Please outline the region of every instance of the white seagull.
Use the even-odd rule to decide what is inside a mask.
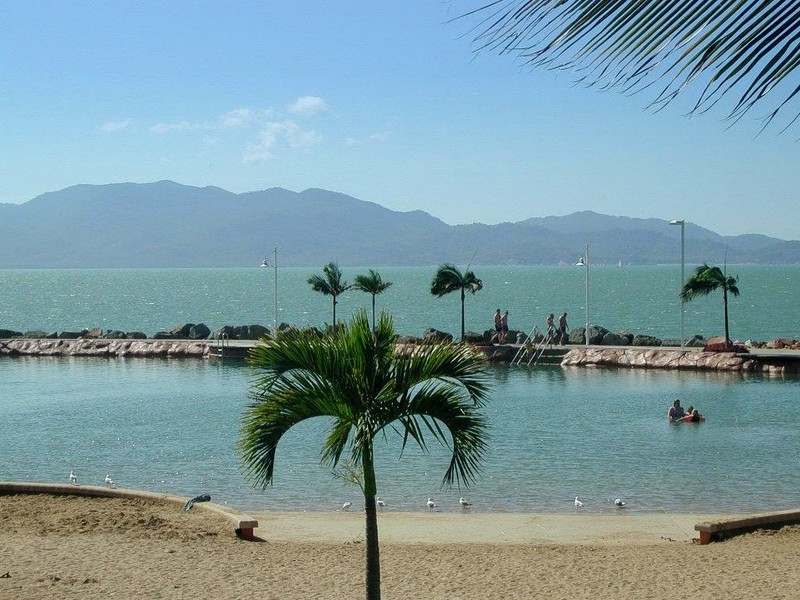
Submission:
[[[345,511],[349,510],[349,509],[352,505],[353,504],[349,501],[346,501],[342,506],[342,510]]]
[[[468,502],[462,497],[459,500],[459,504],[460,504],[462,508],[467,508],[471,506],[472,506],[472,504]]]
[[[616,498],[618,499],[615,499],[614,503],[616,507],[625,507],[627,503],[619,498]]]
[[[381,509],[386,507],[386,503],[378,496],[377,498],[376,496],[376,503],[377,507],[381,508]]]
[[[115,483],[111,478],[109,474],[107,474],[104,479],[104,483],[105,482],[107,487],[110,488],[115,487]]]
[[[584,503],[579,500],[578,497],[579,496],[576,496],[574,502],[576,509],[580,509],[584,507]]]
[[[432,511],[436,508],[436,505],[432,499],[432,498],[429,497],[426,504],[429,510]]]
[[[77,485],[77,476],[75,475],[73,470],[71,470],[69,474],[69,480],[70,484],[75,485]]]

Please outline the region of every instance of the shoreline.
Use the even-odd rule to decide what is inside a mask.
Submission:
[[[717,352],[691,348],[635,346],[596,346],[569,345],[548,351],[552,355],[542,362],[542,366],[581,367],[651,368],[657,369],[759,373],[778,376],[800,374],[800,350],[780,348],[754,348],[747,352]],[[141,358],[243,360],[256,340],[232,340],[228,341],[171,339],[125,339],[121,340],[96,338],[64,339],[31,338],[0,339],[0,356],[21,357],[64,357]],[[488,363],[510,365],[523,349],[522,345],[507,344],[503,345],[474,345],[486,358]],[[398,344],[399,352],[413,346]]]

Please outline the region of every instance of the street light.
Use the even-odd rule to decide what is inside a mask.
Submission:
[[[585,267],[585,331],[584,335],[585,339],[585,346],[589,347],[589,245],[586,243],[584,255],[580,257],[576,265]]]
[[[273,258],[272,265],[270,265],[270,261],[265,257],[259,267],[265,268],[272,266],[274,270],[274,317],[273,336],[277,335],[278,321],[278,270],[277,251],[277,247],[274,247],[273,252]]]
[[[685,276],[684,272],[685,266],[685,238],[684,234],[685,230],[685,222],[682,218],[681,220],[673,220],[669,221],[669,225],[680,225],[681,231],[681,268],[680,291],[682,292]],[[685,348],[685,303],[681,293],[681,348]]]

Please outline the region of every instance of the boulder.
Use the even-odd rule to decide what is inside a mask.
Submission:
[[[81,338],[84,334],[83,332],[74,332],[62,331],[59,335],[59,339],[77,339]]]
[[[423,337],[423,343],[449,343],[453,341],[453,336],[451,334],[437,330],[433,328],[429,328],[424,332]]]
[[[466,331],[463,340],[464,342],[476,345],[483,345],[485,342],[485,338],[484,334],[471,331]]]
[[[125,335],[125,339],[147,339],[148,336],[143,332],[135,331],[133,332],[127,332]]]
[[[661,340],[653,336],[639,334],[639,335],[634,336],[632,343],[633,346],[661,346],[662,343]]]
[[[103,330],[99,327],[95,327],[87,330],[83,330],[83,338],[99,339],[103,337]]]
[[[0,329],[0,339],[4,339],[16,337],[23,337],[23,333],[11,330],[5,329]]]
[[[103,338],[106,339],[125,339],[125,332],[117,330],[109,330],[104,333]]]
[[[24,333],[22,337],[30,339],[44,339],[48,337],[48,335],[45,331],[39,330],[32,330]]]
[[[194,340],[207,339],[211,333],[211,330],[204,323],[198,323],[200,324],[192,325],[189,329],[188,338]]]
[[[191,329],[195,325],[191,323],[184,323],[186,324],[174,326],[169,332],[173,339],[188,339]]]
[[[601,345],[610,346],[625,346],[630,345],[630,341],[628,337],[619,333],[607,332],[602,338],[600,342]]]

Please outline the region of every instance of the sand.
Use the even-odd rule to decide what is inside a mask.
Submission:
[[[363,512],[257,514],[260,525],[256,532],[261,541],[249,542],[234,537],[228,521],[204,510],[182,511],[179,506],[134,499],[36,495],[0,496],[0,577],[0,600],[55,599],[199,599],[230,600],[242,598],[291,599],[364,598]],[[743,535],[704,546],[692,542],[693,524],[704,517],[688,515],[551,515],[427,513],[380,513],[383,599],[429,599],[550,598],[557,599],[800,598],[800,526]]]

